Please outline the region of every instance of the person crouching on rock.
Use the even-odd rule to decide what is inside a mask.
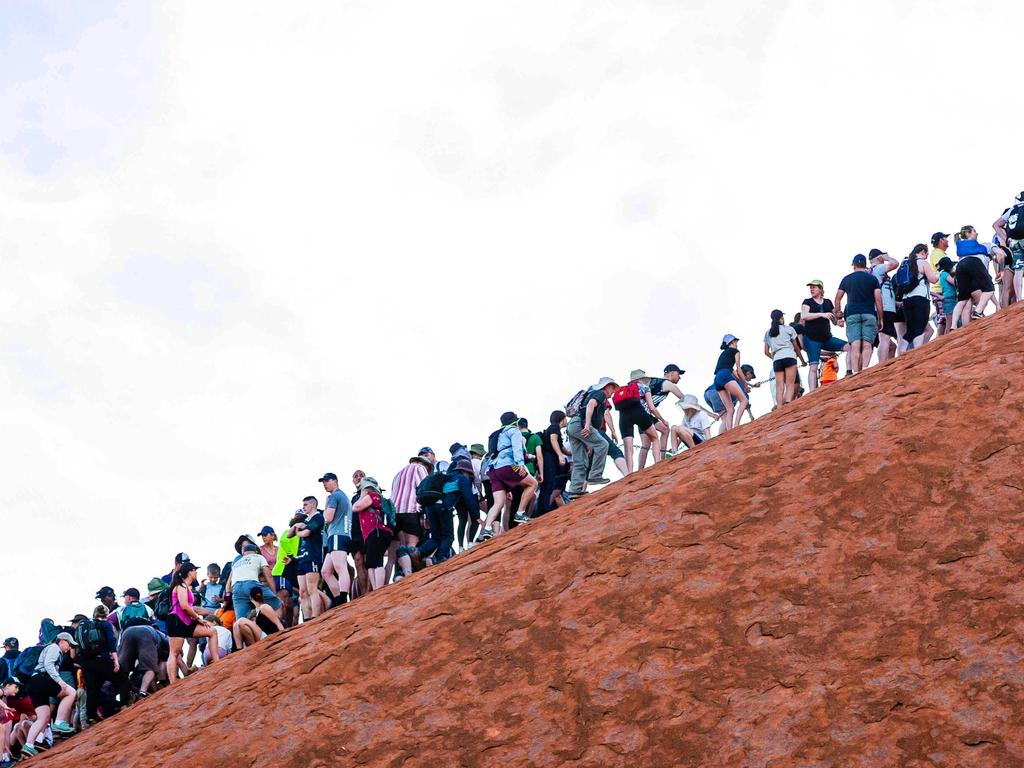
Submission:
[[[275,609],[264,602],[263,589],[257,585],[250,589],[249,597],[254,607],[247,617],[236,619],[232,631],[235,647],[240,650],[257,642],[264,637],[283,630],[284,627]]]

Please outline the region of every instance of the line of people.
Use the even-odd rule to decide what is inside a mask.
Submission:
[[[179,552],[169,573],[151,578],[145,590],[125,589],[118,604],[116,590],[102,586],[92,615],[78,614],[61,627],[48,618],[41,622],[38,643],[23,649],[15,637],[6,638],[0,664],[0,768],[5,768],[166,685],[275,634],[306,621],[566,505],[611,480],[604,476],[608,458],[623,476],[709,441],[716,420],[721,434],[754,417],[749,400],[750,389],[769,382],[777,409],[838,378],[838,355],[846,353],[848,376],[869,368],[876,351],[879,363],[922,346],[935,336],[956,331],[984,314],[989,302],[1003,308],[1020,298],[1024,273],[1024,192],[995,220],[993,242],[979,242],[976,228],[965,225],[954,236],[956,260],[948,254],[950,234],[939,231],[899,261],[878,248],[855,256],[833,299],[826,298],[822,280],[807,282],[809,295],[788,325],[783,310],[772,310],[762,352],[773,363],[770,378],[757,382],[754,368],[741,360],[738,337],[723,335],[712,381],[700,400],[679,387],[685,371],[673,362],[658,377],[635,368],[623,385],[608,375],[575,393],[539,433],[513,411],[502,413],[486,444],[452,443],[449,460],[439,460],[432,448],[423,446],[393,477],[390,494],[361,469],[352,474],[352,494],[342,492],[337,474],[327,471],[317,479],[327,497],[306,496],[278,535],[273,525],[263,525],[258,538],[243,533],[235,539],[233,559],[207,565],[203,580],[188,553]],[[671,395],[682,421],[674,425],[663,407]],[[798,367],[806,367],[806,391]]]

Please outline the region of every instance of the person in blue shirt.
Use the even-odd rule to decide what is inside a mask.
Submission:
[[[530,521],[526,513],[530,507],[536,492],[538,482],[528,471],[525,465],[524,439],[518,425],[518,416],[513,412],[504,412],[500,418],[501,428],[497,438],[497,455],[490,474],[494,503],[488,512],[477,541],[483,541],[495,536],[494,523],[504,508],[506,500],[515,488],[521,486],[523,493],[516,515],[516,523],[524,523]]]

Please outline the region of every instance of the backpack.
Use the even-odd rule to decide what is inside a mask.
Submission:
[[[616,408],[620,409],[625,405],[640,400],[640,393],[638,381],[630,381],[627,385],[616,390],[612,396],[612,401]]]
[[[490,434],[488,438],[488,456],[492,457],[496,457],[498,453],[498,441],[501,430],[500,428]]]
[[[452,479],[445,473],[441,472],[434,472],[426,477],[419,485],[416,490],[416,497],[417,501],[421,506],[426,507],[438,502],[443,502],[446,494],[446,487]]]
[[[901,301],[905,296],[916,288],[919,283],[921,278],[916,269],[916,260],[909,257],[904,258],[892,279],[892,283],[895,297],[897,301]]]
[[[1009,239],[1019,240],[1024,239],[1024,203],[1020,203],[1011,208],[1007,215],[1007,219],[1006,234]]]
[[[382,497],[381,506],[385,525],[395,531],[397,523],[396,509],[393,503],[390,499]]]
[[[168,586],[158,596],[154,605],[154,613],[157,619],[164,621],[168,618],[172,609],[171,590]]]
[[[568,401],[565,407],[566,417],[571,418],[580,412],[586,399],[587,391],[586,389],[581,389]]]
[[[46,645],[36,645],[23,650],[16,658],[11,665],[11,674],[17,677],[24,683],[33,675],[43,649]]]
[[[106,648],[105,638],[98,621],[87,619],[80,622],[75,634],[75,640],[79,648],[79,652],[85,658],[93,658],[99,656]]]
[[[121,610],[119,618],[119,623],[122,631],[133,626],[148,625],[151,623],[145,605],[140,602],[136,602],[125,605]]]

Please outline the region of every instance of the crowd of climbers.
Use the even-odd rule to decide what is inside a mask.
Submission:
[[[16,637],[6,638],[0,663],[0,704],[3,720],[0,768],[52,746],[54,737],[66,737],[198,669],[329,610],[563,506],[604,482],[608,457],[623,476],[709,440],[716,420],[721,433],[739,425],[744,414],[753,419],[748,399],[751,387],[771,383],[777,409],[806,392],[797,366],[804,365],[808,391],[837,380],[839,354],[846,353],[846,376],[861,373],[876,355],[880,363],[968,325],[992,303],[997,309],[1018,300],[1024,275],[1024,191],[994,223],[994,242],[979,242],[976,228],[964,225],[953,237],[941,230],[900,260],[877,248],[856,256],[831,300],[821,280],[808,281],[808,295],[789,324],[782,309],[771,312],[762,351],[773,363],[769,379],[756,383],[754,367],[741,361],[738,337],[725,334],[712,382],[700,399],[679,389],[684,371],[676,364],[665,365],[661,378],[634,369],[624,383],[609,376],[578,392],[536,432],[514,412],[504,412],[486,444],[452,444],[446,461],[422,447],[392,479],[388,497],[378,481],[359,469],[351,475],[351,492],[343,491],[333,471],[319,477],[326,498],[307,496],[282,529],[266,524],[256,536],[238,535],[231,561],[206,565],[204,579],[187,553],[178,553],[168,574],[151,578],[144,590],[101,587],[92,613],[75,615],[63,626],[44,618],[37,642],[23,648]],[[682,420],[675,425],[662,408],[671,395]]]

